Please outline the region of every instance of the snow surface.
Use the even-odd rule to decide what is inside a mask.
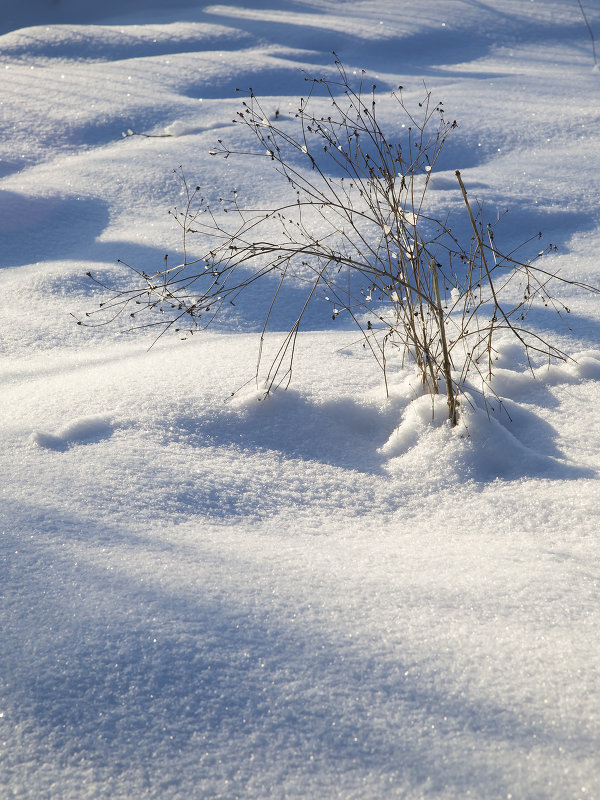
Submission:
[[[215,329],[190,339],[120,336],[111,328],[81,329],[71,315],[91,310],[102,296],[85,272],[122,285],[127,275],[118,258],[150,271],[182,249],[168,209],[182,200],[177,167],[214,194],[234,188],[250,202],[270,203],[280,196],[267,167],[207,155],[217,139],[240,135],[230,122],[241,101],[234,89],[252,86],[270,113],[291,111],[304,90],[304,75],[331,75],[333,49],[351,71],[365,68],[383,91],[403,83],[407,100],[420,99],[424,81],[459,125],[431,182],[436,209],[456,203],[455,168],[492,215],[509,208],[504,235],[518,241],[539,230],[560,249],[546,263],[566,277],[600,285],[600,74],[593,67],[592,44],[577,3],[563,0],[339,0],[221,3],[114,0],[98,3],[0,0],[0,257],[2,418],[0,536],[0,792],[7,798],[479,798],[600,798],[600,656],[598,531],[600,527],[600,319],[597,297],[565,288],[571,331],[550,311],[532,318],[537,330],[550,336],[576,360],[531,374],[514,344],[505,343],[494,381],[504,405],[488,415],[475,395],[462,404],[462,424],[451,431],[401,363],[390,363],[390,398],[386,398],[381,375],[347,324],[317,304],[300,336],[292,388],[261,402],[251,388],[229,397],[253,375],[265,298],[258,289]],[[299,296],[290,288],[266,344],[275,347]],[[583,1],[592,28],[600,36],[599,6]]]

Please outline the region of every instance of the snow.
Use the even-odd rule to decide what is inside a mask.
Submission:
[[[407,103],[421,99],[424,83],[459,123],[430,179],[433,212],[460,205],[455,169],[493,218],[508,209],[497,236],[516,244],[539,230],[558,248],[544,263],[569,279],[600,285],[599,76],[579,4],[553,0],[395,0],[333,0],[206,5],[143,0],[96,3],[0,0],[0,370],[2,429],[0,464],[0,781],[6,798],[187,798],[591,798],[600,796],[600,655],[598,531],[600,527],[600,320],[597,297],[565,284],[560,293],[571,314],[535,313],[530,320],[574,360],[530,370],[513,341],[502,341],[493,384],[503,403],[484,403],[472,386],[461,400],[461,425],[448,427],[443,396],[432,406],[407,365],[390,357],[387,398],[380,372],[347,320],[326,301],[317,301],[299,335],[291,387],[266,398],[254,378],[260,332],[273,287],[258,286],[210,330],[186,339],[143,331],[123,336],[114,327],[81,328],[73,318],[95,308],[104,293],[85,273],[122,288],[130,275],[119,259],[147,271],[178,261],[183,246],[169,209],[182,203],[181,172],[216,198],[232,191],[263,208],[282,197],[265,161],[209,156],[218,138],[239,143],[240,131],[230,124],[249,85],[267,114],[290,120],[308,75],[333,75],[333,49],[351,72],[365,68],[382,92],[380,118],[391,127],[400,124],[384,93],[402,83]],[[265,339],[265,360],[278,346],[305,295],[290,286]],[[583,0],[591,28],[600,36],[600,12]]]

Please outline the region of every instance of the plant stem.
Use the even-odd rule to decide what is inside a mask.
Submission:
[[[435,259],[431,258],[430,265],[436,299],[436,310],[438,317],[438,324],[443,356],[443,372],[446,384],[446,390],[449,413],[449,419],[452,427],[457,426],[457,401],[453,386],[451,371],[451,364],[445,332],[445,323],[441,300],[437,270],[437,266]]]
[[[581,0],[577,0],[584,20],[591,38],[594,62],[594,64],[597,68],[598,62],[596,52],[595,43],[595,39],[593,31],[585,13]]]

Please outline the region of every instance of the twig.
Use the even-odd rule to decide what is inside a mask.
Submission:
[[[456,426],[458,421],[457,412],[457,398],[454,390],[451,371],[451,366],[445,331],[445,321],[442,307],[436,261],[432,257],[431,262],[431,268],[435,292],[436,309],[438,316],[438,323],[443,355],[443,371],[446,383],[446,390],[449,413],[449,419],[452,427]]]
[[[594,63],[595,67],[598,67],[598,62],[596,52],[595,43],[595,39],[593,31],[585,13],[581,0],[578,0],[578,4],[580,8],[583,17],[591,38],[593,51]]]

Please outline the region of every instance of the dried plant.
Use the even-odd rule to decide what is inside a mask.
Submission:
[[[564,360],[567,355],[524,324],[529,311],[537,301],[566,313],[570,310],[553,297],[552,283],[565,280],[538,266],[535,259],[518,261],[515,250],[504,254],[496,244],[493,226],[483,222],[481,209],[472,207],[460,171],[455,172],[471,233],[461,243],[446,222],[428,214],[426,199],[443,147],[456,122],[446,120],[442,103],[434,104],[428,91],[414,113],[405,102],[401,87],[391,94],[400,117],[392,136],[379,125],[375,85],[366,89],[364,72],[356,85],[337,58],[335,78],[307,79],[309,90],[292,119],[267,114],[252,90],[234,120],[253,136],[254,149],[232,148],[219,139],[212,156],[257,158],[260,170],[271,167],[289,189],[289,201],[270,210],[244,208],[235,191],[216,205],[205,199],[199,186],[191,189],[181,171],[186,200],[183,208],[172,212],[183,232],[183,263],[151,273],[135,270],[136,285],[113,295],[79,324],[103,324],[125,316],[128,330],[155,324],[160,330],[193,331],[206,328],[241,293],[266,276],[276,277],[276,287],[264,322],[255,377],[267,393],[291,380],[297,338],[307,307],[320,294],[331,302],[331,315],[349,314],[382,370],[387,387],[387,365],[391,347],[414,362],[426,393],[446,395],[450,424],[457,424],[460,390],[477,375],[483,394],[488,393],[496,355],[494,341],[499,331],[509,331],[523,347],[531,366],[537,356]],[[304,301],[275,356],[262,371],[264,337],[286,281],[306,287]],[[190,236],[203,243],[203,256],[189,258]],[[145,323],[145,315],[159,313],[159,317]]]

